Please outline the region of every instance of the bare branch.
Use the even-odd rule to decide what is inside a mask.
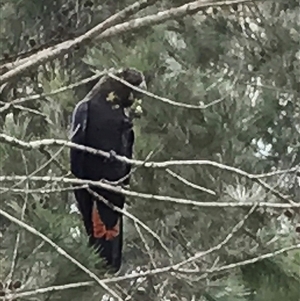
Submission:
[[[300,244],[297,244],[292,246],[288,247],[272,252],[247,260],[232,264],[224,266],[220,268],[216,268],[215,270],[210,271],[210,273],[223,271],[250,264],[269,258],[274,257],[281,254],[298,249],[300,249]],[[134,274],[130,274],[122,276],[111,278],[106,280],[102,280],[106,283],[113,283],[122,281],[135,279],[137,278],[160,274],[168,272],[178,272],[180,271],[173,270],[173,266],[167,266],[169,267],[164,267]],[[207,274],[202,277],[200,278],[206,278]]]
[[[295,203],[291,200],[290,201],[290,197],[283,194],[262,180],[260,179],[253,179],[253,181],[254,181],[260,185],[267,191],[268,191],[274,195],[275,196],[284,201],[290,202],[291,204]]]
[[[298,166],[285,170],[279,170],[262,174],[251,174],[238,168],[208,160],[176,160],[160,162],[156,162],[136,160],[129,159],[123,156],[116,155],[116,160],[137,166],[142,166],[148,168],[166,168],[171,166],[188,165],[210,166],[231,172],[247,178],[261,185],[265,189],[269,191],[282,200],[294,205],[295,202],[289,197],[270,187],[268,184],[261,180],[261,178],[269,177],[277,175],[295,172],[298,170]],[[4,142],[13,146],[15,146],[25,150],[38,149],[41,151],[45,151],[43,146],[60,146],[78,149],[97,155],[109,158],[111,154],[103,151],[66,141],[67,140],[50,139],[38,140],[29,142],[25,142],[14,137],[4,134],[0,134],[0,141]]]
[[[218,268],[214,268],[206,270],[199,280],[202,279],[207,278],[208,275],[214,273],[218,273],[223,272],[228,270],[255,263],[262,260],[270,258],[292,251],[300,249],[300,243],[295,245],[294,245],[277,250],[272,252],[266,253],[256,257],[242,261],[222,266]]]
[[[1,101],[0,102],[4,106],[0,107],[0,114],[4,112],[8,111],[13,108],[38,116],[43,117],[45,121],[49,124],[53,125],[53,123],[46,114],[43,113],[37,110],[26,107],[25,107],[18,105],[14,105],[10,102],[11,103],[5,103]]]
[[[85,281],[87,282],[69,283],[71,284],[52,286],[44,288],[40,288],[32,290],[25,291],[12,294],[6,294],[6,296],[2,297],[0,297],[0,300],[6,301],[15,298],[15,299],[33,296],[39,294],[44,294],[64,290],[77,288],[90,286],[94,285],[94,281]]]
[[[38,194],[36,193],[43,194],[47,194],[61,192],[78,190],[81,189],[86,188],[89,186],[87,185],[83,185],[81,186],[77,186],[75,187],[71,186],[63,188],[44,188],[32,189],[28,189],[27,192],[29,194]],[[18,193],[25,193],[24,190],[25,189],[9,188],[10,193],[11,192]],[[0,191],[1,190],[7,191],[7,187],[0,187]]]
[[[154,99],[160,100],[164,103],[175,106],[175,107],[179,107],[191,109],[206,109],[221,102],[222,101],[230,94],[230,92],[224,95],[219,99],[217,99],[207,104],[203,104],[195,105],[174,101],[170,99],[163,97],[157,95],[133,85],[121,78],[110,72],[106,73],[112,78],[120,82],[134,90],[139,92]],[[237,75],[234,80],[231,88],[233,89],[234,85],[235,86],[239,76]],[[208,90],[211,89],[213,85],[208,88]],[[223,78],[220,79],[223,80]]]
[[[130,84],[130,83],[118,77],[111,73],[108,73],[108,77],[109,76],[114,79],[135,90],[154,99],[156,99],[168,104],[178,107],[182,107],[190,109],[204,109],[207,107],[204,105],[195,105],[184,103],[177,102],[167,98],[159,96],[150,92]]]
[[[198,259],[214,252],[221,249],[224,245],[228,243],[237,232],[242,228],[246,221],[253,213],[257,208],[258,207],[257,205],[259,204],[254,204],[249,211],[244,217],[244,218],[237,223],[233,228],[231,231],[225,238],[222,242],[206,251],[197,253],[193,256],[181,262],[174,266],[172,267],[176,270],[180,270],[179,268],[183,265],[198,260]]]
[[[98,40],[102,40],[139,28],[153,25],[165,22],[167,20],[181,17],[190,14],[194,14],[203,9],[208,7],[225,6],[250,2],[249,0],[243,0],[221,1],[213,2],[200,0],[188,3],[179,7],[169,9],[156,14],[150,15],[119,24],[115,25],[115,24],[144,7],[149,5],[150,0],[139,1],[112,16],[105,21],[101,23],[84,34],[72,40],[66,41],[48,49],[43,50],[34,55],[20,61],[20,64],[16,63],[8,64],[11,66],[4,66],[8,69],[15,68],[3,74],[0,78],[0,85],[15,77],[31,68],[36,67],[70,51],[73,47],[86,44],[96,37]]]
[[[153,257],[151,249],[148,244],[147,241],[143,235],[138,224],[136,223],[134,223],[134,225],[144,245],[148,255],[149,255],[150,261],[153,267],[153,268],[157,268],[157,266]]]
[[[34,228],[20,220],[14,217],[5,211],[1,209],[0,210],[0,214],[12,222],[31,233],[39,237],[55,249],[58,253],[66,258],[74,264],[79,268],[91,278],[95,280],[101,287],[111,295],[115,297],[117,300],[122,301],[122,298],[120,297],[112,290],[95,274],[75,259],[70,255],[63,249],[56,244],[50,239],[46,236]]]
[[[237,168],[223,164],[214,161],[206,160],[174,160],[158,162],[150,161],[146,162],[141,160],[137,160],[129,159],[123,156],[116,155],[116,159],[122,162],[130,164],[137,166],[142,166],[148,168],[160,168],[164,169],[173,166],[182,166],[186,165],[191,166],[197,165],[202,166],[210,166],[229,171],[252,180],[275,176],[286,173],[291,173],[297,171],[298,167],[294,167],[287,170],[279,170],[271,172],[260,174],[252,174]],[[39,149],[45,146],[65,146],[69,148],[73,148],[91,153],[91,154],[98,155],[108,158],[110,157],[110,153],[81,145],[64,140],[58,139],[45,139],[28,142],[23,141],[11,136],[4,134],[0,134],[0,141],[25,150]]]
[[[53,177],[45,176],[41,177],[35,176],[31,176],[30,179],[32,181],[45,182],[50,183],[50,182],[85,185],[86,184],[95,186],[100,187],[109,191],[113,191],[127,196],[151,200],[170,202],[177,203],[175,204],[190,205],[200,207],[212,207],[225,208],[227,207],[234,208],[251,207],[257,203],[253,202],[202,202],[188,199],[178,198],[167,196],[148,194],[125,189],[121,187],[107,184],[100,181],[95,181],[75,179],[64,177]],[[257,205],[258,207],[279,208],[300,208],[300,203],[287,204],[287,203],[260,202],[259,202]],[[25,176],[0,176],[0,182],[7,182],[24,181],[28,178]]]
[[[128,82],[120,78],[113,74],[109,70],[105,70],[94,75],[77,82],[52,91],[48,93],[44,93],[31,95],[26,97],[17,98],[8,103],[4,103],[5,105],[0,109],[0,113],[5,111],[12,107],[19,108],[15,105],[22,103],[33,100],[37,100],[43,97],[52,96],[61,93],[92,81],[97,79],[103,75],[107,75],[119,81],[133,89],[145,95],[155,99],[160,100],[165,103],[175,106],[193,109],[205,109],[222,101],[226,97],[224,96],[220,99],[215,100],[208,104],[192,105],[184,103],[180,103],[164,97],[155,94],[148,91],[132,85]],[[232,86],[234,86],[236,82],[238,77],[237,77]],[[25,110],[28,108],[18,107],[21,109]],[[37,111],[36,115],[37,114],[43,114]],[[211,87],[207,88],[211,90]]]
[[[300,243],[295,245],[277,250],[276,251],[263,254],[254,258],[223,266],[222,267],[205,270],[204,273],[199,279],[199,280],[207,278],[209,274],[222,272],[228,270],[247,265],[255,263],[262,260],[270,258],[292,251],[300,249]],[[32,290],[30,290],[14,294],[9,294],[5,297],[0,298],[0,300],[6,300],[3,298],[18,298],[32,296],[38,294],[42,294],[50,292],[58,291],[76,288],[83,287],[92,286],[94,283],[91,281],[87,281],[85,282],[81,282],[54,286]],[[126,275],[102,280],[105,284],[111,283],[115,283],[123,281],[130,280],[151,275],[160,274],[165,272],[162,267],[144,272]],[[200,273],[203,273],[201,270]]]
[[[33,55],[15,62],[11,63],[1,66],[0,70],[9,70],[4,75],[0,77],[0,85],[17,76],[21,73],[31,68],[36,67],[40,65],[56,58],[66,53],[76,46],[81,46],[85,43],[86,45],[92,41],[92,39],[99,35],[100,33],[124,20],[139,11],[155,2],[156,1],[150,0],[140,0],[127,7],[121,11],[113,15],[101,23],[91,29],[84,34],[74,39],[63,42],[56,45],[40,51]]]
[[[85,84],[89,82],[97,79],[103,75],[106,74],[106,70],[105,72],[100,72],[90,77],[84,79],[73,84],[68,85],[52,91],[48,93],[45,93],[30,95],[26,97],[22,97],[13,100],[9,103],[5,105],[14,105],[26,102],[28,101],[37,100],[43,97],[53,96],[67,91]],[[1,110],[4,108],[0,108],[0,114],[2,112]]]
[[[3,189],[0,193],[0,195],[6,192],[10,191],[10,189],[12,189],[21,184],[25,181],[29,180],[30,178],[48,166],[51,162],[55,160],[57,156],[61,153],[64,147],[61,147],[57,152],[48,159],[45,163],[41,165],[30,174],[26,176],[23,180],[20,180],[20,182],[15,184],[11,187],[10,187],[5,190]]]

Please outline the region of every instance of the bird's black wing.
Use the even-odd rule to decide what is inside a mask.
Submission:
[[[97,202],[97,210],[93,216],[95,240],[95,245],[98,250],[101,257],[105,259],[110,269],[115,272],[120,269],[122,261],[123,237],[123,214],[113,210],[108,206],[101,202]],[[118,128],[121,124],[122,132],[121,140],[115,140],[117,141],[115,150],[121,155],[125,156],[128,158],[132,158],[134,141],[135,139],[132,122],[127,118],[125,118],[120,114],[121,118],[115,120],[116,124],[115,127]],[[125,201],[125,196],[111,191],[102,191],[99,194],[116,206],[122,209]],[[131,165],[117,162],[117,166],[118,170],[115,169],[116,162],[114,161],[110,163],[113,168],[111,170],[116,172],[122,178],[131,172]],[[129,184],[129,176],[121,182],[124,184]],[[105,127],[103,127],[103,131],[105,131]],[[109,235],[113,235],[109,239]],[[113,135],[111,139],[115,137]]]
[[[117,212],[118,218],[119,231],[118,235],[111,240],[106,240],[102,238],[97,241],[98,245],[100,248],[100,252],[101,256],[105,258],[113,272],[117,272],[120,268],[122,263],[123,237],[123,215],[118,213]],[[132,159],[133,155],[133,149],[135,138],[134,130],[131,123],[129,128],[126,128],[125,126],[122,139],[124,154],[127,158]],[[125,168],[127,176],[123,182],[124,185],[129,185],[130,179],[131,165],[127,163]],[[124,202],[126,198],[123,196],[119,196]],[[99,206],[104,204],[98,204]],[[105,208],[109,210],[111,209]]]
[[[74,110],[72,118],[71,131],[70,136],[71,142],[82,145],[86,145],[86,134],[88,115],[88,101],[82,101],[77,104]],[[91,196],[89,192],[85,189],[78,189],[78,186],[74,186],[75,189],[74,192],[78,207],[79,210],[82,215],[84,223],[87,233],[92,240],[92,230],[93,232],[92,217],[93,201]],[[80,179],[85,179],[85,173],[84,169],[85,165],[85,152],[71,147],[70,152],[70,159],[71,171],[74,175],[76,177]]]
[[[127,136],[126,147],[126,152],[125,156],[130,159],[134,158],[133,157],[133,148],[135,140],[135,137],[134,130],[131,128]],[[131,164],[127,164],[126,167],[126,174],[128,174],[131,172],[131,168],[132,168]],[[130,176],[129,176],[123,181],[124,185],[129,185],[130,181]]]
[[[88,101],[80,101],[76,106],[73,112],[72,119],[71,127],[70,138],[72,142],[78,144],[85,145],[86,135],[86,131],[88,116]],[[85,152],[71,147],[70,152],[70,156],[71,172],[78,178],[82,179],[84,176],[84,171],[83,169],[84,165],[83,163]]]

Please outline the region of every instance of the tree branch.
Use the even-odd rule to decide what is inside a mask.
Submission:
[[[165,22],[167,20],[182,17],[189,14],[194,14],[203,9],[208,7],[223,6],[228,6],[234,4],[253,2],[249,0],[241,0],[221,1],[213,2],[200,0],[188,3],[179,7],[173,8],[151,15],[139,18],[119,24],[116,23],[135,13],[143,7],[147,6],[153,1],[145,0],[143,1],[137,2],[112,16],[84,34],[72,40],[66,41],[48,49],[43,50],[32,56],[23,60],[20,60],[20,63],[13,63],[6,67],[7,70],[14,68],[0,76],[0,85],[16,77],[23,72],[54,59],[66,53],[76,46],[86,44],[94,38],[96,38],[100,41],[132,30]]]
[[[171,166],[192,166],[196,165],[201,166],[210,166],[229,171],[239,175],[243,176],[252,180],[275,176],[286,173],[291,173],[297,171],[298,167],[294,167],[287,170],[279,170],[271,172],[260,174],[252,174],[237,168],[209,160],[174,160],[158,162],[150,161],[146,162],[142,160],[137,160],[129,159],[124,156],[115,155],[115,158],[120,161],[126,163],[131,164],[135,166],[142,166],[148,168],[159,168],[163,169],[167,168]],[[80,150],[85,151],[92,154],[102,156],[106,158],[110,158],[110,153],[100,150],[70,142],[65,140],[57,139],[45,139],[28,142],[23,141],[11,136],[4,134],[0,134],[0,141],[22,149],[27,150],[39,149],[45,146],[65,146],[69,148],[74,148]]]
[[[26,97],[22,97],[15,99],[10,102],[5,104],[4,106],[0,108],[0,113],[1,113],[6,110],[12,105],[17,105],[28,101],[37,100],[43,97],[53,96],[64,92],[80,86],[90,82],[91,81],[95,80],[105,74],[107,73],[105,72],[99,72],[92,76],[81,80],[75,83],[60,88],[52,91],[48,93],[45,93],[30,95]]]
[[[56,58],[66,53],[76,46],[83,45],[84,43],[88,44],[91,40],[107,29],[124,20],[137,12],[142,9],[156,2],[157,1],[151,0],[140,0],[127,7],[121,11],[113,15],[101,23],[91,29],[84,34],[74,39],[63,42],[56,45],[40,51],[37,53],[28,57],[15,62],[0,66],[0,70],[10,70],[5,73],[0,78],[0,85],[17,76],[21,73],[31,68],[36,67],[40,65]]]
[[[108,76],[120,82],[134,90],[154,99],[162,101],[162,102],[176,107],[180,107],[190,109],[206,109],[223,101],[229,94],[230,96],[230,92],[224,95],[220,98],[213,101],[207,104],[203,104],[195,105],[184,103],[178,102],[155,94],[140,88],[133,85],[121,78],[110,72],[108,72]],[[236,75],[230,90],[233,89],[237,82],[239,77],[240,71],[239,71],[237,75]],[[214,85],[211,85],[207,90],[207,91],[211,89]],[[223,80],[223,78],[220,79]]]
[[[295,172],[298,170],[298,166],[286,170],[282,170],[261,174],[251,174],[238,168],[208,160],[175,160],[160,162],[156,162],[136,160],[129,159],[123,156],[116,155],[116,160],[137,166],[142,166],[148,168],[160,168],[164,169],[173,166],[182,166],[187,165],[191,166],[195,165],[204,166],[210,166],[231,172],[247,178],[261,185],[265,190],[269,191],[282,200],[294,205],[295,202],[285,195],[272,188],[260,179],[282,174]],[[107,158],[111,157],[109,153],[103,151],[66,141],[67,140],[50,139],[38,140],[29,142],[25,142],[14,137],[4,134],[0,134],[0,141],[25,150],[39,149],[40,151],[45,146],[64,146],[81,150]]]
[[[11,102],[7,103],[0,101],[0,104],[4,106],[0,107],[0,114],[5,113],[11,109],[15,108],[16,109],[38,116],[43,117],[43,118],[48,124],[53,125],[53,123],[46,114],[43,113],[37,110],[26,107],[21,106],[19,105],[15,105]]]
[[[295,250],[300,249],[300,243],[295,245],[294,245],[277,250],[272,252],[266,253],[256,257],[242,261],[222,266],[218,268],[214,268],[206,270],[203,275],[199,278],[197,279],[202,279],[207,278],[208,275],[214,273],[218,273],[223,272],[228,270],[255,263],[259,261],[277,256],[282,254],[288,252]]]
[[[300,208],[300,203],[287,204],[287,203],[260,202],[256,203],[256,202],[203,202],[187,199],[171,197],[172,196],[166,196],[142,193],[107,184],[100,181],[95,181],[75,179],[64,177],[35,176],[31,176],[30,179],[31,181],[44,182],[50,183],[50,182],[85,185],[86,184],[102,188],[104,189],[122,194],[126,196],[145,199],[152,200],[170,202],[183,205],[190,205],[200,207],[213,207],[224,208],[228,207],[233,208],[251,207],[256,204],[258,207],[267,208]],[[28,178],[25,176],[0,176],[0,182],[7,182],[24,181]]]
[[[182,261],[176,265],[174,267],[175,270],[179,270],[181,266],[194,261],[198,260],[198,259],[207,255],[215,251],[219,250],[228,243],[237,232],[242,228],[246,221],[253,213],[257,208],[258,207],[257,205],[259,204],[254,204],[250,209],[248,213],[244,216],[244,218],[237,223],[232,229],[231,231],[225,238],[222,242],[206,251],[202,252],[198,252],[193,256],[183,261]]]
[[[254,258],[227,265],[222,266],[222,267],[205,270],[203,275],[197,280],[199,280],[207,278],[209,274],[222,272],[228,270],[258,262],[259,261],[270,258],[292,251],[300,249],[300,243],[298,244],[287,247],[271,252],[263,254]],[[92,281],[87,281],[85,282],[81,282],[54,286],[21,292],[16,294],[8,294],[5,298],[17,298],[26,297],[34,295],[63,290],[75,288],[91,286],[94,284]],[[157,268],[159,269],[154,269],[143,272],[131,274],[126,275],[102,280],[104,284],[105,283],[114,283],[122,281],[130,280],[151,275],[160,274],[164,272],[164,268]],[[3,298],[5,297],[0,298],[0,300],[7,300]],[[199,273],[199,271],[196,272]]]

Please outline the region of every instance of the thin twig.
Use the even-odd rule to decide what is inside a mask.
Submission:
[[[292,204],[294,203],[291,199],[290,201],[290,197],[283,194],[276,189],[272,187],[268,184],[262,180],[260,179],[254,179],[252,180],[262,186],[265,190],[270,192],[271,193],[275,196],[282,200],[289,202]]]
[[[151,200],[170,202],[183,205],[191,205],[199,207],[210,207],[227,208],[252,207],[256,202],[248,202],[244,201],[240,202],[202,202],[189,199],[177,198],[175,197],[158,195],[143,193],[125,189],[119,186],[114,186],[98,181],[85,180],[75,179],[65,177],[37,176],[33,176],[29,178],[31,181],[44,182],[48,183],[53,182],[84,185],[86,184],[102,188],[111,191],[122,194],[126,196],[134,197]],[[283,203],[263,202],[259,202],[258,205],[259,207],[278,208],[300,208],[300,202],[291,204]],[[24,181],[28,178],[25,176],[0,176],[0,182],[7,182]]]
[[[8,283],[8,282],[13,280],[14,273],[17,261],[19,245],[20,243],[21,234],[19,230],[16,237],[16,239],[11,264],[11,268],[9,273],[7,277],[5,282]],[[29,191],[28,193],[29,185],[28,180],[26,183],[25,191],[24,189],[25,197],[24,204],[23,204],[20,218],[22,222],[24,220],[25,214],[26,209],[28,201],[28,197]],[[23,151],[21,153],[24,166],[26,173],[27,176],[29,173],[27,162]]]
[[[0,114],[4,112],[8,111],[12,108],[18,109],[18,110],[26,112],[32,114],[36,116],[42,117],[48,124],[53,125],[53,123],[46,114],[43,113],[37,110],[26,107],[25,107],[18,105],[14,105],[11,103],[5,103],[1,101],[0,103],[3,104],[4,104],[3,107],[0,108]]]
[[[25,181],[30,179],[30,177],[34,176],[36,174],[41,171],[46,167],[61,153],[64,148],[65,147],[61,147],[52,157],[43,164],[40,166],[25,178],[18,183],[14,184],[13,186],[8,188],[5,191],[5,189],[0,192],[0,195],[4,193],[9,191],[17,186],[22,184]]]
[[[150,92],[130,84],[130,83],[111,73],[108,73],[108,77],[109,76],[114,79],[135,90],[154,99],[159,100],[163,102],[173,106],[186,108],[191,109],[204,109],[210,106],[211,105],[194,105],[185,103],[177,102],[167,98],[159,96]],[[219,99],[218,102],[220,101]]]
[[[86,281],[84,282],[72,283],[64,285],[59,285],[42,288],[35,289],[21,292],[17,292],[13,294],[8,294],[7,293],[5,297],[0,297],[0,300],[6,301],[11,299],[13,298],[17,299],[18,298],[23,298],[33,296],[39,294],[43,294],[55,292],[64,290],[77,288],[91,286],[95,284],[93,281]]]
[[[45,156],[47,160],[51,161],[61,172],[66,173],[69,171],[58,161],[58,159],[54,158],[54,155],[52,154],[47,150],[43,148],[41,148],[40,147],[39,152]]]
[[[46,188],[28,189],[27,192],[29,194],[37,194],[35,193],[43,194],[47,194],[60,192],[71,191],[87,188],[89,186],[87,185],[84,185],[80,186],[74,186],[76,187],[71,186],[63,188]],[[9,191],[15,193],[24,193],[24,189],[10,188],[9,187]],[[0,190],[7,190],[7,187],[0,187]]]
[[[207,104],[194,105],[180,102],[174,101],[165,97],[162,97],[148,91],[139,87],[133,85],[121,78],[110,72],[107,72],[108,76],[120,82],[134,90],[152,98],[158,100],[162,101],[162,102],[176,107],[180,107],[190,109],[206,109],[219,103],[225,99],[228,95],[230,95],[231,91],[234,87],[239,77],[240,69],[238,73],[238,74],[235,78],[232,85],[231,84],[231,89],[228,89],[230,92],[224,95],[219,99],[213,101]],[[210,86],[209,89],[211,88]]]
[[[259,261],[277,256],[281,254],[299,249],[300,249],[300,243],[298,244],[287,247],[271,252],[260,255],[253,258],[238,262],[222,266],[218,268],[214,268],[205,270],[203,275],[199,278],[202,279],[207,278],[208,275],[214,273],[218,273],[244,266],[255,263]]]
[[[150,248],[147,242],[140,229],[139,225],[135,222],[134,221],[134,225],[144,245],[148,255],[149,255],[150,260],[153,267],[153,268],[157,268],[157,266],[154,259]]]
[[[187,180],[174,172],[167,168],[166,171],[168,173],[173,177],[175,178],[186,185],[193,188],[210,194],[216,196],[216,193],[213,191],[204,187],[197,185]]]
[[[222,242],[206,251],[197,253],[193,256],[185,260],[174,266],[172,267],[176,270],[180,270],[179,269],[181,266],[191,262],[193,262],[199,259],[200,258],[219,250],[227,244],[238,231],[242,228],[246,221],[253,213],[257,208],[259,204],[254,204],[250,209],[248,213],[244,216],[244,218],[237,223],[233,228],[231,231],[225,238]]]
[[[23,97],[15,99],[5,105],[15,105],[29,101],[33,100],[37,100],[44,97],[53,96],[67,91],[85,84],[89,82],[97,79],[103,75],[106,74],[106,71],[102,72],[100,72],[90,77],[84,79],[72,84],[60,88],[47,93],[36,94],[25,97]],[[0,114],[1,112],[1,108],[0,108]]]

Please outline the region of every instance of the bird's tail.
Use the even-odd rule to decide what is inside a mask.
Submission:
[[[100,216],[96,205],[94,205],[92,217],[93,225],[93,234],[94,246],[101,257],[106,260],[107,264],[112,268],[113,272],[117,272],[120,269],[122,260],[122,255],[123,233],[123,224],[122,215],[120,215],[114,227],[108,228],[106,226],[103,222]]]

